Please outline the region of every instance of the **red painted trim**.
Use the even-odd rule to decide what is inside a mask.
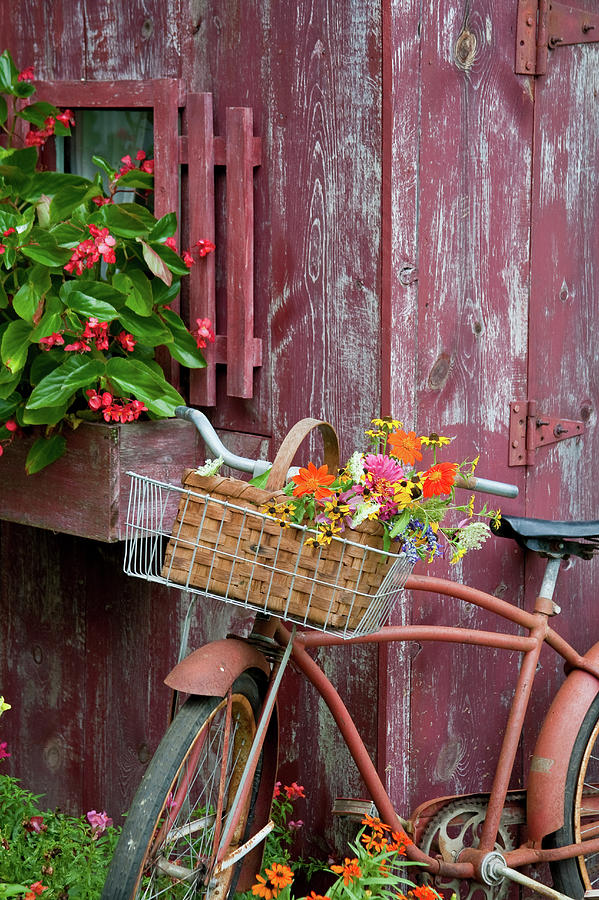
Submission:
[[[81,80],[77,81],[60,80],[56,81],[35,81],[36,100],[43,100],[60,107],[81,108],[121,108],[154,107],[157,93],[165,90],[174,92],[175,103],[179,108],[185,105],[186,92],[184,83],[178,79],[155,79],[153,80],[92,81]]]
[[[214,169],[215,161],[215,139],[213,133],[213,110],[212,93],[201,93],[188,95],[187,118],[189,135],[188,140],[188,164],[189,224],[191,242],[204,238],[215,243]],[[193,328],[197,318],[210,318],[216,331],[215,261],[216,253],[210,253],[190,269],[189,293],[190,323]],[[190,373],[190,402],[195,406],[216,406],[216,346],[210,343],[203,351],[207,364],[206,369],[194,370]]]
[[[251,109],[228,107],[226,114],[227,131],[226,144],[227,187],[226,197],[227,239],[227,395],[249,399],[253,396],[254,274],[254,240],[253,167],[253,114]]]

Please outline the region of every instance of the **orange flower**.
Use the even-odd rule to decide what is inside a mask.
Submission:
[[[434,495],[449,494],[455,481],[457,468],[457,464],[444,462],[434,465],[425,472],[423,476],[423,495],[425,499]]]
[[[423,885],[421,886],[416,886],[410,889],[408,893],[409,897],[414,898],[414,900],[439,900],[439,896],[434,889],[427,885]]]
[[[266,878],[258,874],[256,877],[258,883],[252,887],[252,893],[256,896],[262,897],[265,900],[274,900],[285,887],[292,883],[294,874],[292,870],[287,866],[279,863],[275,863],[270,867],[265,869]]]
[[[313,891],[311,891],[311,892],[306,898],[306,900],[330,900],[330,898],[326,895],[321,895],[317,894]]]
[[[395,851],[400,855],[406,855],[406,847],[413,842],[403,830],[399,832],[392,832],[392,842],[389,842],[387,849],[390,851]]]
[[[277,893],[284,888],[292,883],[294,874],[292,870],[287,866],[279,863],[274,863],[270,868],[266,868],[265,872],[273,885],[277,889]]]
[[[385,831],[390,832],[391,828],[380,820],[381,819],[377,817],[373,817],[366,813],[365,816],[361,821],[361,823],[371,828],[375,832],[381,834]]]
[[[335,476],[328,474],[328,467],[326,464],[317,469],[314,464],[310,462],[307,468],[300,468],[299,473],[292,478],[296,486],[293,491],[294,496],[301,496],[308,493],[314,493],[316,498],[320,499],[331,496],[333,492],[327,487],[335,480]]]
[[[343,876],[344,885],[347,886],[356,879],[360,878],[362,874],[358,864],[358,859],[356,858],[350,859],[346,857],[343,866],[339,865],[332,865],[331,870],[337,874]]]
[[[416,435],[414,431],[407,433],[401,429],[396,432],[392,432],[387,439],[392,448],[390,453],[407,464],[412,464],[417,460],[422,460],[422,454],[420,451],[421,441]]]

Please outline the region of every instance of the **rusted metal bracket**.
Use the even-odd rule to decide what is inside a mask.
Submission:
[[[541,447],[574,437],[579,437],[583,432],[585,427],[583,422],[547,416],[537,411],[537,402],[533,400],[526,401],[515,401],[510,403],[509,450],[509,466],[530,465],[535,465],[535,451]]]
[[[546,73],[548,50],[561,45],[594,42],[599,41],[599,14],[589,12],[552,0],[519,0],[518,7],[516,35],[516,57],[515,70],[516,74],[541,75]]]

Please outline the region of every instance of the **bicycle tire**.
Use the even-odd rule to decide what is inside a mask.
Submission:
[[[234,892],[242,862],[211,878],[214,828],[218,815],[218,797],[221,774],[222,746],[229,698],[191,696],[183,705],[159,745],[134,798],[111,862],[101,900],[146,900],[167,896],[173,900],[201,897],[224,900]],[[221,820],[234,796],[251,744],[260,703],[258,687],[250,675],[244,674],[234,683],[231,694],[231,726]],[[257,767],[251,792],[229,848],[233,849],[247,839],[260,778],[260,766]]]
[[[584,801],[592,795],[599,798],[599,693],[589,708],[577,735],[568,765],[564,798],[564,825],[545,840],[545,846],[558,847],[585,839],[585,831],[591,827],[591,816],[594,825],[599,823],[599,806],[585,808]],[[599,855],[582,856],[550,863],[555,888],[570,897],[582,898],[586,890],[599,887]]]

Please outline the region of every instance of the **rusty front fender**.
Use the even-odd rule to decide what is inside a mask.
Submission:
[[[544,837],[560,829],[564,823],[564,795],[569,761],[579,729],[591,704],[599,690],[599,680],[590,673],[576,669],[568,677],[557,693],[547,714],[535,746],[530,768],[527,791],[527,820],[528,840],[539,846]],[[585,658],[595,663],[599,662],[599,642],[585,654]]]
[[[236,679],[245,671],[252,669],[262,671],[267,678],[271,670],[264,656],[254,647],[244,641],[231,638],[215,641],[196,650],[174,667],[165,680],[167,686],[180,692],[206,696],[223,697]]]

